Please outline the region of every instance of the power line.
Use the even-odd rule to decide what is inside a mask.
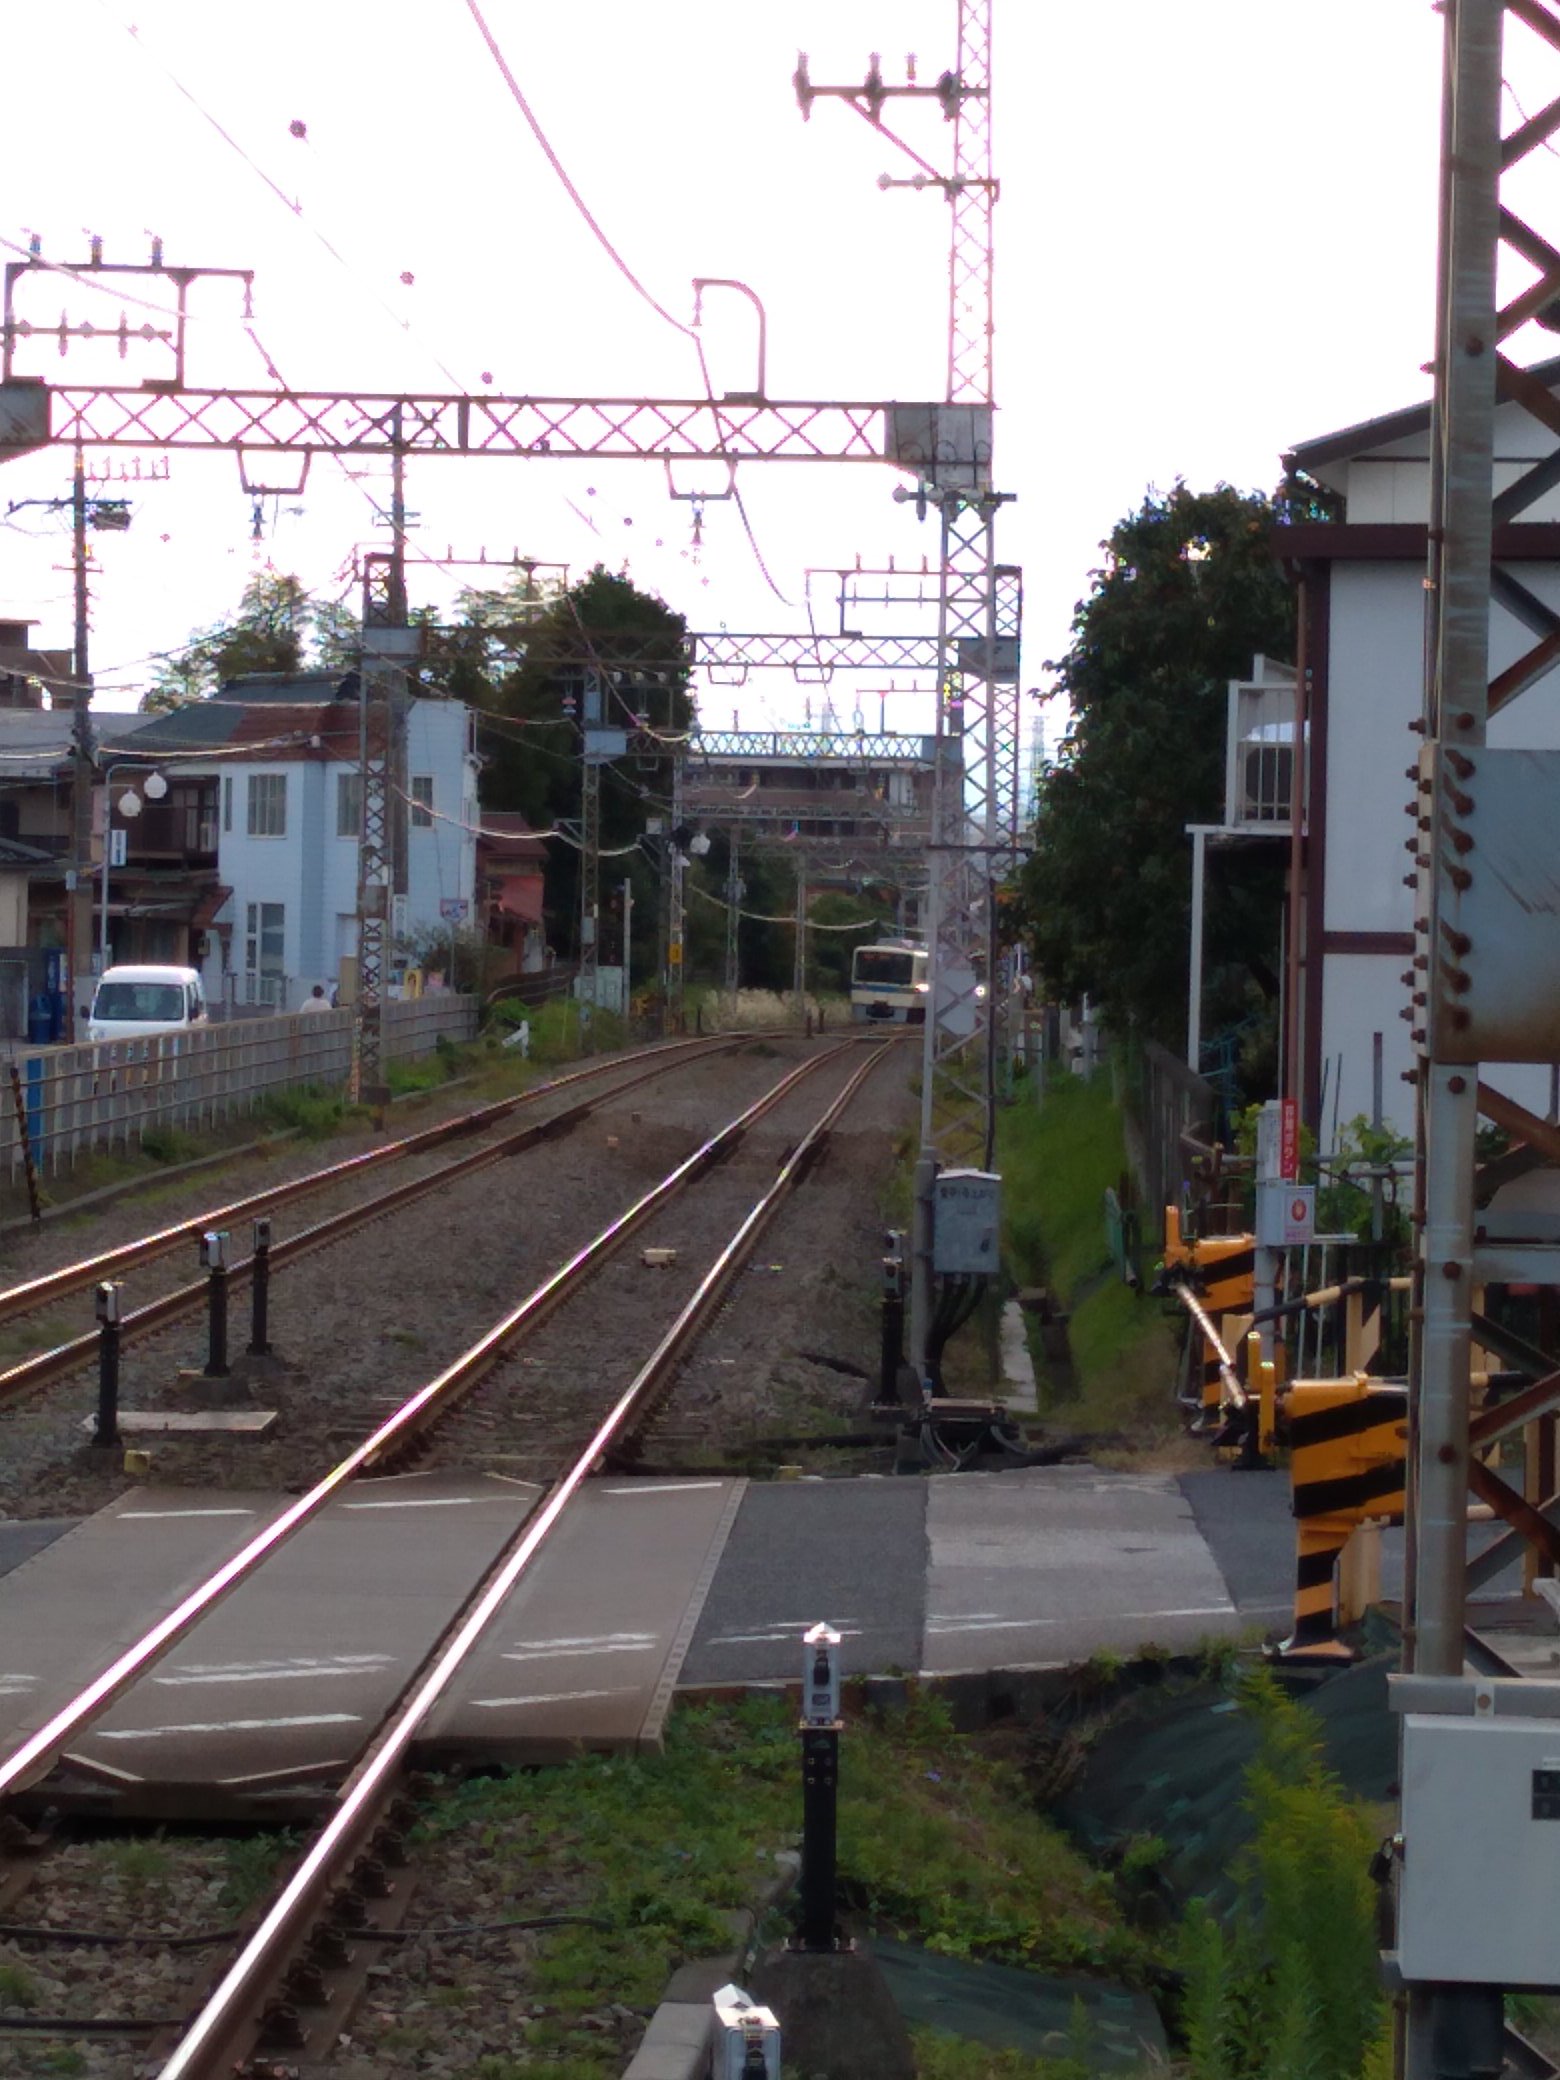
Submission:
[[[708,401],[719,417],[719,407],[709,373],[702,340],[697,330],[676,318],[651,292],[623,256],[589,208],[536,117],[481,10],[478,0],[466,0],[467,8],[517,106],[547,160],[584,222],[620,273],[643,301],[665,322],[694,344]],[[793,604],[777,585],[760,550],[733,469],[732,496],[756,562],[770,590],[786,605]]]

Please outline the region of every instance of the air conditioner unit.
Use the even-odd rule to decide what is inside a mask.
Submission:
[[[1289,823],[1292,811],[1294,751],[1289,743],[1247,738],[1239,747],[1240,799],[1239,814],[1241,823]]]

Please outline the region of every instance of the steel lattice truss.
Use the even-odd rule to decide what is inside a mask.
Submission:
[[[238,452],[335,453],[696,461],[899,462],[910,469],[933,460],[893,433],[904,411],[881,402],[588,399],[287,392],[220,389],[80,388],[17,381],[0,387],[0,452],[62,442],[104,447],[217,448]]]
[[[357,1016],[353,1025],[352,1098],[383,1090],[382,1013],[386,943],[390,930],[397,850],[393,839],[406,778],[398,769],[397,749],[404,733],[396,727],[406,703],[406,681],[400,662],[406,641],[406,602],[403,567],[395,553],[374,553],[364,559],[362,602],[364,636],[359,755],[361,834],[359,851]]]
[[[1487,722],[1553,668],[1560,655],[1560,617],[1501,573],[1495,581],[1538,640],[1492,680],[1489,676],[1493,526],[1522,515],[1560,480],[1560,444],[1552,445],[1494,495],[1494,412],[1497,399],[1514,400],[1551,436],[1560,436],[1560,404],[1542,380],[1515,365],[1499,344],[1560,297],[1560,209],[1546,237],[1521,217],[1503,191],[1529,155],[1560,128],[1560,98],[1500,135],[1503,13],[1560,51],[1560,5],[1544,0],[1461,0],[1447,16],[1449,98],[1431,474],[1430,615],[1417,869],[1418,956],[1412,1014],[1417,1046],[1422,1182],[1427,1210],[1421,1270],[1422,1335],[1416,1352],[1420,1400],[1417,1500],[1427,1517],[1416,1580],[1418,1668],[1461,1667],[1463,1614],[1462,1520],[1467,1496],[1472,1288],[1483,1281],[1473,1186],[1473,1142],[1478,1113],[1497,1103],[1503,1124],[1534,1147],[1555,1154],[1555,1131],[1479,1085],[1476,1061],[1548,1061],[1555,1055],[1560,1011],[1551,949],[1530,936],[1552,907],[1543,832],[1524,829],[1523,847],[1536,856],[1524,872],[1496,864],[1494,823],[1510,822],[1515,796],[1502,808],[1506,761],[1540,759],[1542,751],[1507,748],[1534,732],[1504,728],[1500,751],[1486,746]],[[1544,994],[1534,1015],[1509,971],[1497,991],[1486,961],[1513,952]],[[1502,247],[1534,269],[1532,281],[1498,308],[1495,271]],[[1514,882],[1509,916],[1493,902],[1500,881]],[[1518,1516],[1508,1493],[1495,1506],[1510,1522]],[[1538,1249],[1530,1277],[1550,1284]],[[1456,1554],[1440,1549],[1454,1526]]]
[[[691,662],[710,670],[786,669],[826,679],[836,671],[935,671],[938,662],[936,635],[844,635],[785,633],[700,633],[689,636]]]
[[[688,748],[690,760],[774,758],[820,764],[896,764],[923,767],[928,763],[924,738],[899,734],[811,731],[699,731],[690,736]]]
[[[934,826],[930,858],[931,1014],[927,1023],[922,1095],[923,1141],[935,1149],[941,1166],[990,1163],[993,1094],[989,1056],[992,896],[994,877],[1004,870],[1016,847],[1016,692],[997,641],[999,596],[993,554],[995,498],[970,502],[950,495],[943,506],[943,597],[939,644],[947,665],[940,687]],[[1003,604],[1016,621],[1019,601],[1015,592]],[[1011,669],[1016,670],[1016,625],[1011,634]]]
[[[993,328],[993,213],[996,196],[991,143],[991,72],[992,0],[960,0],[957,75],[959,97],[954,127],[954,165],[949,196],[951,207],[948,400],[974,399],[989,404],[993,398],[992,338]]]
[[[1412,1344],[1406,1661],[1411,1681],[1463,1678],[1468,1584],[1482,1576],[1466,1550],[1469,1490],[1554,1563],[1560,1497],[1523,1495],[1477,1453],[1521,1419],[1542,1417],[1560,1396],[1560,1352],[1542,1353],[1542,1378],[1505,1406],[1474,1411],[1474,1309],[1485,1281],[1560,1285],[1560,1238],[1551,1219],[1503,1243],[1498,1208],[1482,1206],[1475,1136],[1482,1111],[1539,1159],[1560,1160],[1557,1128],[1481,1083],[1480,1062],[1553,1064],[1560,1027],[1560,945],[1556,928],[1554,807],[1560,776],[1549,713],[1506,719],[1493,746],[1488,724],[1560,660],[1560,617],[1491,564],[1495,524],[1519,518],[1560,481],[1560,444],[1511,471],[1528,442],[1501,437],[1500,492],[1496,495],[1495,405],[1514,401],[1550,436],[1560,436],[1560,406],[1543,380],[1517,366],[1500,347],[1535,315],[1552,313],[1560,296],[1560,218],[1548,180],[1535,187],[1528,157],[1560,130],[1560,5],[1536,0],[1457,0],[1445,9],[1447,47],[1429,537],[1427,668],[1415,835],[1416,943],[1408,1015],[1417,1051],[1419,1244]],[[1411,1985],[1403,2065],[1411,2080],[1446,2071],[1434,2040],[1455,2005],[1500,2032],[1498,1987]],[[1533,32],[1522,58],[1546,53],[1552,81],[1539,112],[1501,135],[1504,27]],[[1508,668],[1490,678],[1491,584],[1537,640]],[[1503,257],[1525,262],[1533,278],[1501,305],[1496,266]],[[1520,197],[1549,198],[1547,232],[1524,220]],[[1499,1857],[1498,1842],[1474,1841],[1478,1853]]]

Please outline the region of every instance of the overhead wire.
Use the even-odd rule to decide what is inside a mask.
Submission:
[[[693,343],[697,354],[701,378],[720,433],[723,457],[725,453],[725,431],[721,408],[714,391],[701,338],[696,328],[676,318],[645,285],[589,208],[537,118],[484,15],[478,0],[466,0],[467,9],[514,101],[538,145],[585,224],[635,293],[666,323]],[[735,474],[736,464],[727,457],[732,473],[732,496],[753,555],[769,589],[784,605],[794,604],[777,585],[760,550]]]

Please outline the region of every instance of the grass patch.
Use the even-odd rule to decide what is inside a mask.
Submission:
[[[491,1028],[504,1036],[525,1023],[529,1028],[528,1060],[545,1065],[577,1060],[584,1054],[587,1023],[582,1020],[582,1005],[571,997],[559,997],[537,1006],[527,1006],[518,1002],[499,1002],[488,1013]],[[594,1052],[611,1052],[630,1044],[626,1021],[618,1014],[597,1007],[590,1016],[588,1028]]]
[[[1038,1105],[1026,1101],[999,1114],[999,1163],[1004,1176],[1004,1246],[1007,1265],[1019,1285],[1046,1285],[1067,1316],[1071,1377],[1066,1383],[1068,1420],[1087,1430],[1124,1431],[1149,1443],[1175,1428],[1175,1338],[1158,1305],[1124,1284],[1112,1264],[1105,1226],[1104,1194],[1118,1188],[1127,1165],[1120,1117],[1107,1079],[1060,1075],[1048,1084]],[[1037,1352],[1037,1368],[1052,1406],[1064,1395],[1062,1376]]]
[[[159,1165],[175,1165],[193,1160],[203,1152],[202,1144],[195,1136],[176,1126],[167,1124],[150,1127],[142,1135],[140,1141],[141,1153]]]
[[[350,1118],[364,1116],[361,1108],[350,1108],[343,1092],[322,1087],[305,1085],[271,1092],[264,1096],[255,1108],[254,1118],[273,1130],[292,1130],[304,1141],[323,1140],[340,1131]]]
[[[969,2040],[956,2038],[934,2030],[912,2031],[918,2080],[1094,2080],[1097,2065],[1087,2056],[1054,2058],[1031,2056],[1011,2049],[1001,2050]]]
[[[1283,1694],[1269,1671],[1258,1670],[1242,1685],[1241,1705],[1258,1718],[1262,1744],[1246,1775],[1246,1799],[1258,1822],[1256,1839],[1240,1867],[1241,1897],[1228,1926],[1221,1926],[1204,1904],[1195,1902],[1184,1923],[1181,1960],[1185,1975],[1182,2018],[1192,2080],[1386,2080],[1392,2069],[1390,2012],[1378,1976],[1374,1888],[1367,1870],[1378,1832],[1365,1808],[1349,1797],[1321,1760],[1321,1735],[1314,1717]]]
[[[561,1929],[542,1939],[533,1984],[551,2013],[529,2033],[525,2050],[587,2057],[590,2047],[572,2040],[577,2021],[606,2000],[651,2007],[679,1962],[724,1950],[730,1939],[721,1914],[750,1905],[775,1873],[775,1854],[797,1841],[802,1799],[794,1709],[776,1697],[676,1713],[662,1755],[589,1757],[554,1770],[460,1784],[424,1825],[428,1837],[475,1836],[516,1902],[543,1881],[603,1925]],[[1158,1963],[1148,1940],[1125,1926],[1111,1885],[1037,1812],[1017,1770],[953,1731],[941,1702],[919,1697],[896,1719],[852,1723],[843,1741],[838,1864],[843,1892],[862,1921],[943,1952],[1041,1969],[1099,1970],[1141,1982]]]

